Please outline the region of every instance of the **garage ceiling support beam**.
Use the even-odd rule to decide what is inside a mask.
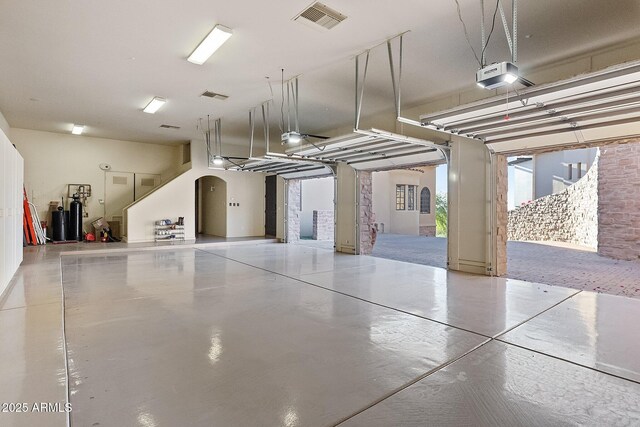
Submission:
[[[270,150],[269,143],[269,107],[272,100],[269,100],[264,102],[260,105],[261,111],[263,130],[264,139],[265,147],[265,151],[267,154]],[[255,123],[256,119],[257,107],[254,107],[249,110],[250,143],[249,158],[253,158],[254,156],[253,150],[254,146],[255,134]]]
[[[400,86],[402,79],[403,46],[403,34],[401,34],[395,37],[399,39],[399,49],[398,72],[397,79],[393,58],[393,50],[392,43],[394,38],[387,40],[387,46],[389,62],[394,98],[396,117],[401,116],[401,90]]]
[[[394,96],[394,100],[396,119],[400,122],[413,125],[418,127],[422,127],[420,123],[416,121],[408,119],[402,117],[401,112],[401,91],[403,64],[403,37],[405,33],[403,33],[393,38],[387,40],[387,47],[392,86]],[[427,141],[412,138],[404,141],[410,143],[415,143],[418,141],[427,142],[436,148],[441,154],[443,159],[447,160],[447,154],[442,145]],[[397,78],[396,75],[396,68],[394,62],[393,48],[392,41],[397,38],[399,39],[398,48],[398,67]],[[356,126],[355,131],[360,133],[360,131]],[[370,131],[377,132],[376,128]],[[439,131],[437,128],[431,130]]]
[[[359,129],[364,93],[365,84],[367,73],[370,54],[369,49],[366,52],[356,56],[355,59],[355,110],[354,129]],[[364,68],[362,76],[362,80],[360,80],[360,57],[366,54]]]
[[[517,25],[517,0],[512,0],[512,19],[513,39],[512,39],[508,23],[504,9],[501,0],[498,0],[498,5],[508,45],[510,50],[511,56],[511,61],[516,64],[517,60],[517,36],[518,32]],[[482,10],[483,15],[485,10]],[[485,66],[484,62],[482,65]]]

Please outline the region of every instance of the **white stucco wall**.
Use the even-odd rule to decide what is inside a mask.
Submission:
[[[423,227],[428,226],[435,227],[436,224],[435,219],[435,212],[436,208],[435,204],[436,188],[436,167],[422,167],[424,168],[419,168],[425,172],[420,177],[420,182],[417,196],[418,208],[420,211],[420,196],[423,188],[427,187],[430,191],[431,195],[430,202],[430,213],[419,213],[419,225]]]
[[[534,179],[533,166],[533,160],[529,160],[509,167],[508,198],[508,208],[510,210],[534,199],[533,192]]]
[[[181,161],[181,147],[124,141],[22,129],[12,128],[12,141],[24,158],[25,166],[25,185],[31,202],[37,206],[40,218],[45,219],[50,201],[59,201],[62,196],[67,199],[67,184],[90,184],[92,188],[92,195],[85,208],[89,215],[84,222],[85,231],[93,231],[91,222],[104,215],[104,206],[99,201],[105,199],[105,172],[99,168],[99,164],[104,163],[111,165],[113,171],[160,174],[163,181],[169,179],[178,171]]]
[[[419,196],[422,173],[416,171],[406,170],[394,170],[390,171],[375,172],[372,174],[373,210],[375,217],[375,222],[379,224],[379,229],[382,233],[384,223],[384,233],[415,235],[419,235]],[[414,185],[418,187],[416,198],[415,210],[396,210],[396,185],[400,184],[409,185]],[[405,196],[406,208],[408,201],[408,196]],[[409,192],[406,188],[405,194]]]
[[[125,209],[126,237],[128,242],[152,241],[154,237],[154,221],[163,218],[176,219],[182,215],[185,219],[185,239],[190,240],[195,239],[195,180],[205,176],[216,176],[226,182],[227,232],[225,237],[239,237],[264,236],[265,202],[265,174],[261,173],[228,171],[208,168],[205,142],[193,140],[191,144],[191,168],[172,180]],[[235,207],[229,207],[229,203],[240,203]]]
[[[327,177],[325,178],[308,179],[301,181],[302,189],[302,205],[300,229],[300,237],[311,237],[313,234],[313,210],[334,210],[334,177]]]
[[[581,176],[584,176],[591,167],[597,155],[597,148],[589,148],[585,149],[569,150],[538,154],[534,156],[534,194],[536,199],[542,197],[562,191],[579,180],[579,175],[577,168],[578,163],[582,163],[582,171]],[[569,180],[568,171],[568,163],[573,165],[572,177]]]

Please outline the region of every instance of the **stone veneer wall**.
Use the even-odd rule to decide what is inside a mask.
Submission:
[[[313,240],[327,240],[334,241],[334,211],[330,210],[313,210]]]
[[[537,199],[526,205],[517,208],[508,212],[508,236],[510,240],[553,241],[567,242],[596,248],[598,244],[598,187],[599,161],[597,158],[593,165],[586,175],[577,182],[561,192]]]
[[[298,179],[289,179],[287,182],[287,208],[286,239],[287,242],[295,242],[300,240],[301,210],[301,181]]]
[[[496,184],[497,188],[496,195],[497,198],[496,203],[497,211],[496,216],[497,237],[496,241],[497,247],[497,258],[494,273],[497,277],[507,274],[507,251],[508,229],[509,220],[508,211],[508,163],[506,155],[496,155]]]
[[[374,241],[373,243],[371,231],[374,225],[372,198],[372,173],[360,171],[358,174],[359,178],[358,182],[360,187],[359,189],[360,233],[360,254],[365,255],[372,253]]]
[[[435,237],[436,235],[436,226],[419,226],[419,236]]]
[[[598,254],[618,259],[635,260],[640,259],[640,141],[636,140],[629,141],[620,141],[625,144],[608,145],[600,148],[601,152],[599,161],[600,177],[598,184],[599,201],[598,212],[600,219],[598,231],[599,240],[598,245]]]

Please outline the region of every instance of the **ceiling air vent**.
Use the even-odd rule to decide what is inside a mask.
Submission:
[[[160,124],[160,128],[171,129],[180,129],[180,127],[179,126],[175,126],[166,124],[162,124],[161,126]]]
[[[320,26],[326,29],[331,29],[348,17],[340,13],[319,2],[316,2],[309,7],[293,19],[300,22],[310,22]]]
[[[226,100],[229,96],[213,92],[209,91],[206,91],[201,94],[201,97],[206,97],[221,100]]]

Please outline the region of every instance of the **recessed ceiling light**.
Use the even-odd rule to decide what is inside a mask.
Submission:
[[[84,126],[82,125],[73,125],[71,132],[74,135],[81,135],[84,129]]]
[[[166,102],[166,99],[158,97],[154,97],[147,105],[143,110],[143,112],[147,113],[152,114],[156,113]]]
[[[221,25],[216,25],[213,29],[196,48],[187,59],[189,62],[200,65],[207,61],[210,56],[232,35],[232,30]]]

